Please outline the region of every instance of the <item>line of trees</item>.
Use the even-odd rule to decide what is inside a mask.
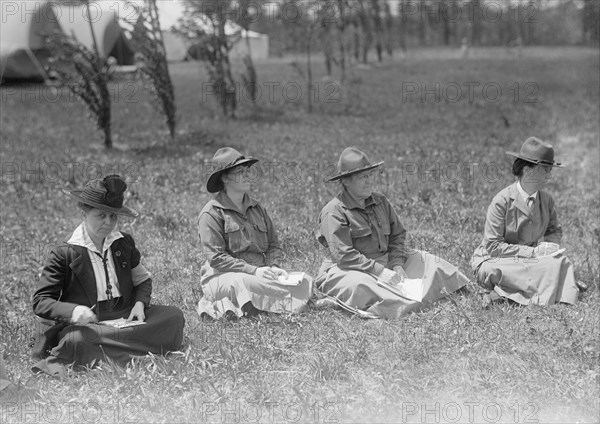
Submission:
[[[253,30],[271,35],[271,51],[278,55],[303,51],[303,39],[294,36],[294,27],[300,24],[307,25],[316,18],[322,22],[320,39],[330,39],[335,31],[343,32],[347,51],[357,59],[363,61],[372,48],[380,61],[382,55],[398,48],[405,51],[412,46],[459,46],[465,42],[475,46],[510,45],[518,41],[524,45],[573,45],[577,44],[598,45],[600,38],[599,29],[600,1],[596,0],[378,0],[281,0],[280,5],[275,11],[276,17],[264,15],[253,23]],[[325,54],[332,49],[327,41],[318,46]],[[263,0],[255,0],[254,4],[268,4]],[[317,15],[308,11],[318,7]]]

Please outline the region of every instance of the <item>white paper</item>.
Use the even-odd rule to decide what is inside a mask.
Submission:
[[[543,256],[535,257],[537,258],[554,257],[559,255],[565,252],[566,248],[562,248],[550,254],[548,254]]]
[[[391,285],[382,281],[378,279],[377,282],[379,285],[387,289],[396,294],[409,299],[418,301],[422,301],[424,295],[423,292],[423,279],[413,279],[405,278],[403,282],[399,284],[395,285]]]
[[[124,328],[141,325],[146,324],[146,322],[144,321],[135,320],[131,321],[128,321],[124,318],[119,318],[119,319],[99,321],[98,324],[110,326],[118,328]]]
[[[396,286],[403,295],[403,296],[413,300],[421,301],[423,298],[423,279],[413,279],[405,278],[404,281]]]
[[[279,276],[275,283],[282,285],[289,286],[296,286],[300,285],[303,280],[305,276],[305,272],[290,272],[292,273],[288,273],[287,277],[282,275],[283,276]]]

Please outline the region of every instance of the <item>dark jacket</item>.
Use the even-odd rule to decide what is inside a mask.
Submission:
[[[91,307],[97,304],[97,294],[96,283],[92,265],[86,248],[65,243],[52,249],[47,258],[33,297],[33,311],[40,319],[36,333],[32,355],[33,359],[40,359],[47,356],[47,351],[58,343],[58,334],[70,321],[74,308],[79,305]],[[153,282],[149,279],[136,286],[133,285],[131,270],[139,265],[141,256],[135,245],[132,237],[128,234],[122,233],[124,237],[114,241],[110,248],[113,258],[120,291],[126,306],[132,306],[139,300],[149,307]]]

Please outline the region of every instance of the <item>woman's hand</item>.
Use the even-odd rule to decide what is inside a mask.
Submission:
[[[560,249],[560,247],[558,244],[551,242],[543,242],[538,245],[538,246],[534,248],[533,257],[542,257],[547,256],[552,254]]]
[[[127,321],[132,321],[135,317],[139,321],[144,321],[145,319],[144,307],[144,303],[140,301],[137,301],[133,307],[128,318],[127,317]]]
[[[285,278],[289,277],[288,276],[288,274],[285,270],[275,266],[271,266],[271,270],[275,273],[277,278],[281,276],[282,276]]]
[[[274,270],[270,267],[266,266],[267,267],[261,267],[257,268],[254,275],[255,275],[260,278],[263,278],[269,280],[275,280],[277,279],[277,275]]]
[[[402,283],[404,280],[404,279],[408,278],[408,277],[403,267],[398,265],[398,266],[393,267],[393,271],[395,271],[399,276]]]
[[[396,271],[391,270],[387,268],[384,268],[384,269],[380,275],[379,274],[379,279],[385,283],[392,285],[396,285],[402,283],[403,279]]]
[[[98,321],[97,317],[92,310],[88,307],[84,305],[79,305],[74,308],[72,313],[71,320],[72,323],[82,324],[86,324],[92,322],[96,322]]]

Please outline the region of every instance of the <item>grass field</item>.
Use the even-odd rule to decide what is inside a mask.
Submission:
[[[325,78],[318,62],[313,114],[306,113],[306,88],[296,101],[303,78],[287,59],[275,59],[257,64],[262,96],[255,106],[242,100],[237,120],[221,120],[214,99],[202,89],[206,76],[197,63],[172,65],[180,118],[176,140],[169,143],[167,130],[137,83],[126,79],[114,84],[113,133],[116,149],[106,151],[82,104],[45,86],[1,86],[1,139],[2,165],[0,231],[2,247],[0,287],[1,323],[0,349],[18,392],[1,398],[1,422],[337,422],[341,423],[390,422],[596,422],[600,419],[599,176],[600,99],[597,50],[527,49],[520,60],[504,50],[476,52],[467,61],[440,50],[421,51],[371,67],[354,67],[344,86]],[[252,191],[270,213],[285,248],[287,268],[316,274],[324,253],[314,238],[318,212],[336,192],[336,186],[323,183],[342,149],[352,144],[368,152],[373,160],[386,160],[378,186],[398,210],[413,247],[428,250],[456,264],[470,276],[469,258],[481,239],[486,207],[494,194],[512,181],[506,150],[515,150],[531,134],[552,142],[566,168],[554,171],[548,190],[554,195],[565,235],[563,241],[578,277],[592,286],[576,306],[520,307],[500,303],[484,311],[475,285],[399,322],[365,321],[334,310],[313,310],[298,316],[268,316],[236,322],[201,322],[194,307],[202,293],[198,277],[202,262],[195,217],[210,197],[204,189],[207,173],[203,165],[220,146],[233,146],[262,160]],[[30,374],[29,344],[34,325],[30,299],[44,256],[52,244],[68,236],[79,222],[75,206],[59,193],[61,188],[113,170],[139,178],[128,202],[144,214],[135,221],[122,220],[121,228],[133,234],[153,275],[155,302],[180,306],[186,315],[185,349],[169,358],[149,357],[122,368],[109,365],[60,380]]]

